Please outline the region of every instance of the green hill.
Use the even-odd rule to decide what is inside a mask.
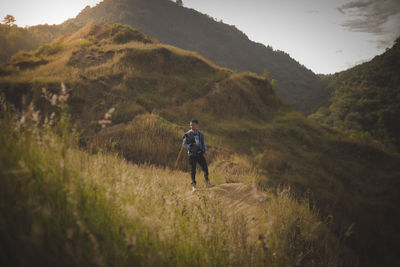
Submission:
[[[41,45],[50,42],[61,34],[71,33],[77,30],[77,26],[69,25],[65,27],[62,25],[39,25],[27,27],[19,27],[16,25],[9,25],[0,23],[0,64],[6,64],[12,55],[22,50],[35,50]]]
[[[311,208],[319,211],[318,216],[340,242],[342,264],[335,265],[356,266],[358,259],[360,266],[392,265],[398,263],[397,254],[398,226],[400,215],[398,210],[400,161],[399,156],[392,154],[370,140],[350,137],[344,132],[314,123],[287,106],[275,93],[269,80],[251,73],[237,73],[225,68],[218,67],[195,53],[160,43],[136,30],[125,26],[108,24],[104,26],[88,25],[72,35],[63,36],[33,52],[22,52],[14,56],[10,61],[9,73],[0,78],[1,93],[20,110],[24,110],[32,100],[36,109],[40,110],[42,115],[59,114],[59,110],[55,104],[66,98],[74,124],[81,133],[79,141],[82,147],[92,152],[112,151],[135,163],[146,163],[176,169],[186,169],[187,161],[181,147],[181,138],[191,117],[197,117],[205,133],[210,152],[207,158],[213,169],[212,178],[216,183],[254,181],[260,190],[274,190],[283,186],[290,186],[299,200],[305,196],[311,200]]]
[[[179,6],[170,0],[106,0],[91,8],[88,6],[79,13],[76,18],[67,21],[55,27],[59,34],[69,33],[89,23],[103,24],[108,23],[119,23],[129,25],[157,39],[163,43],[172,45],[180,48],[197,52],[204,57],[219,65],[240,71],[250,71],[261,75],[267,70],[272,78],[276,80],[276,89],[278,93],[287,103],[291,104],[299,111],[308,115],[328,100],[328,92],[325,84],[318,76],[285,53],[252,41],[242,32],[234,26],[218,22],[208,16],[191,9]],[[31,31],[39,30],[40,35],[47,34],[32,26]],[[25,46],[24,49],[32,49],[32,46]]]
[[[377,56],[369,62],[364,63],[346,71],[338,73],[330,77],[329,86],[333,92],[329,107],[322,107],[317,112],[310,116],[313,120],[334,126],[357,131],[371,136],[381,141],[389,146],[394,146],[398,151],[400,147],[400,77],[399,73],[400,65],[400,39],[397,39],[394,46],[381,55]]]

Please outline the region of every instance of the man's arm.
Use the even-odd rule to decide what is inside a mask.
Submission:
[[[202,135],[202,141],[203,147],[202,148],[205,154],[206,152],[207,154],[207,147],[205,141],[204,135],[202,132],[201,137]]]

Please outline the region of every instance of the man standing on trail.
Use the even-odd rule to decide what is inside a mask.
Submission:
[[[194,119],[190,121],[190,128],[192,129],[185,133],[183,137],[183,145],[188,151],[189,161],[191,168],[192,190],[196,192],[196,182],[195,178],[196,174],[196,166],[198,162],[204,173],[205,182],[207,187],[211,187],[208,176],[208,168],[206,160],[204,156],[207,152],[207,148],[204,140],[204,136],[202,132],[198,128],[198,121]]]

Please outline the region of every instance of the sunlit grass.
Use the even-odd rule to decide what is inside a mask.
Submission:
[[[317,216],[316,212],[309,208],[307,201],[297,202],[286,189],[259,195],[251,184],[257,175],[250,162],[243,160],[238,156],[232,156],[228,163],[218,159],[211,167],[212,180],[217,186],[206,191],[203,181],[199,179],[199,191],[194,194],[190,192],[189,175],[185,172],[146,165],[134,165],[115,155],[99,153],[92,155],[78,149],[73,138],[64,131],[68,128],[68,118],[61,118],[56,127],[63,135],[55,135],[51,126],[37,127],[27,112],[23,124],[19,118],[2,117],[0,130],[1,160],[0,166],[2,233],[10,250],[7,262],[14,265],[41,264],[73,265],[154,266],[291,266],[304,263],[313,266],[338,266],[340,254],[338,244]],[[218,188],[218,184],[230,182],[232,186]],[[245,183],[232,184],[240,181]]]

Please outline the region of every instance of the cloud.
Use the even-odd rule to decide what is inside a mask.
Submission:
[[[351,31],[358,32],[364,32],[372,34],[379,37],[376,47],[381,48],[390,46],[396,38],[400,36],[400,0],[355,0],[341,6],[337,9],[342,13],[352,18],[342,23],[341,25]]]

